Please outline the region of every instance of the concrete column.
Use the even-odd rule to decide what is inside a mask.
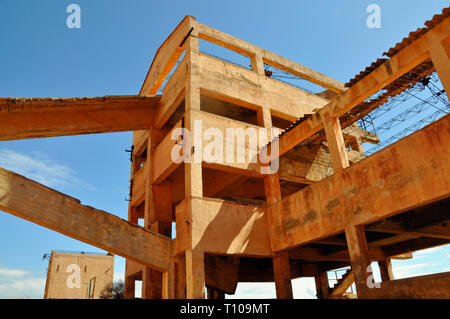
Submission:
[[[320,299],[328,299],[330,294],[330,290],[328,276],[327,272],[322,270],[321,269],[319,264],[317,264],[316,266],[315,285],[316,283],[317,298]]]
[[[291,280],[290,266],[289,257],[287,253],[280,253],[273,256],[273,267],[277,298],[282,299],[293,299],[293,296]]]
[[[124,289],[124,299],[134,299],[135,297],[135,280],[134,276],[129,276],[125,278]]]
[[[393,274],[391,260],[390,258],[385,258],[387,259],[378,261],[378,263],[380,270],[381,278],[383,282],[387,281],[394,280],[394,276]]]
[[[225,299],[225,293],[223,291],[216,289],[207,287],[207,299]]]
[[[368,248],[363,226],[359,225],[357,226],[353,225],[349,225],[345,231],[349,253],[351,261],[351,266],[354,276],[358,298],[369,298],[369,288],[367,285],[367,279],[369,274],[367,271],[367,269],[370,264],[368,252]]]
[[[333,168],[335,173],[344,169],[349,166],[349,162],[346,150],[345,142],[343,136],[340,124],[339,118],[332,116],[333,108],[333,104],[329,104],[323,108],[325,110],[320,112],[324,126],[325,131],[329,150]]]

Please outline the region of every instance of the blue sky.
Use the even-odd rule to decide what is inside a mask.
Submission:
[[[388,49],[448,5],[448,1],[441,0],[417,1],[229,1],[128,1],[108,0],[84,1],[46,0],[38,1],[0,0],[0,97],[59,97],[137,94],[158,47],[185,15],[192,15],[200,22],[279,54],[344,82],[357,74]],[[132,133],[119,133],[0,142],[0,166],[17,172],[79,199],[86,204],[126,218],[129,171],[129,154],[123,151],[130,146]],[[46,262],[41,260],[42,255],[54,249],[100,251],[95,248],[0,211],[0,298],[27,296],[38,298],[43,296]],[[449,270],[449,247],[444,247],[419,255],[418,260],[395,262],[400,276]],[[238,287],[238,296],[274,297],[274,289],[272,284],[244,285]],[[69,29],[66,25],[66,8],[71,2],[81,6],[81,29]],[[381,29],[368,29],[366,8],[371,2],[381,6]],[[295,297],[310,297],[314,295],[313,281],[302,279],[294,283]],[[118,279],[124,272],[124,260],[116,256],[116,275]],[[214,48],[204,47],[214,53]]]

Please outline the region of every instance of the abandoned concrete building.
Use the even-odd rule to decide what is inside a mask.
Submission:
[[[345,84],[290,60],[200,23],[187,15],[158,49],[138,96],[116,96],[73,98],[0,98],[0,140],[8,140],[109,132],[133,131],[130,196],[128,220],[84,205],[79,201],[5,169],[0,169],[0,210],[35,223],[126,258],[125,297],[134,298],[136,280],[142,280],[142,298],[219,298],[235,293],[237,282],[275,282],[277,298],[293,298],[291,279],[313,276],[319,298],[344,298],[348,289],[354,282],[357,298],[450,298],[450,272],[395,280],[392,274],[391,259],[410,258],[412,252],[449,243],[450,145],[450,124],[448,96],[450,89],[450,8],[446,8],[388,51],[376,61]],[[211,127],[225,132],[226,128],[280,128],[280,135],[269,130],[268,143],[258,149],[258,161],[237,162],[229,161],[173,161],[173,148],[181,145],[180,159],[187,151],[183,133],[177,135],[177,129],[194,130],[196,120],[202,120],[201,135]],[[443,87],[432,96],[445,105],[440,113],[423,120],[412,133],[390,144],[364,124],[372,112],[388,112],[387,104],[419,87],[431,90],[433,79]],[[200,51],[201,41],[209,42],[248,57],[251,67],[242,67]],[[312,93],[279,80],[274,75],[275,69],[323,87],[322,92]],[[378,262],[382,279],[377,289],[368,286],[368,265]],[[349,268],[334,287],[330,287],[326,272],[343,267]],[[277,160],[279,169],[263,175],[262,170]],[[270,163],[259,160],[264,152],[270,155]],[[194,156],[208,143],[192,148]],[[379,149],[369,152],[364,150],[370,143]],[[172,234],[172,223],[176,225],[176,234]]]
[[[102,291],[108,283],[113,282],[114,264],[114,255],[109,253],[105,254],[99,253],[79,252],[57,251],[53,250],[49,256],[49,262],[44,297],[44,299],[98,299]]]

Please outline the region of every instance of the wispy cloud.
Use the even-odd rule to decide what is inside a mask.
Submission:
[[[0,167],[4,168],[31,179],[52,188],[65,188],[82,187],[94,190],[93,186],[81,180],[75,176],[72,169],[64,165],[60,164],[49,158],[46,154],[37,152],[30,154],[23,154],[12,150],[4,149],[0,149]]]
[[[23,276],[29,273],[27,271],[19,269],[10,269],[0,266],[0,277],[5,277],[3,276],[10,277],[14,277]]]
[[[441,265],[438,263],[420,263],[416,264],[412,264],[393,267],[393,270],[395,279],[399,279],[411,277],[415,276],[424,275],[430,274],[435,272],[432,267]]]
[[[432,254],[437,252],[443,249],[446,246],[438,246],[440,247],[435,247],[427,249],[422,250],[420,251],[414,252],[414,257],[425,255]]]
[[[275,283],[238,283],[235,295],[227,295],[227,299],[271,299],[276,298],[275,287]]]
[[[0,265],[0,298],[43,298],[45,287],[45,281],[46,281],[44,277],[36,277],[30,272],[26,270],[20,269],[11,269]]]
[[[316,299],[316,289],[315,282],[314,278],[299,278],[292,281],[293,293],[293,297],[296,299]]]
[[[235,295],[227,295],[227,299],[272,299],[276,298],[276,292],[274,283],[239,283],[237,287]],[[316,293],[315,282],[313,278],[299,278],[292,281],[293,296],[297,299],[316,299]]]

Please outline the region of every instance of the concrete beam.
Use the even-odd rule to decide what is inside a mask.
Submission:
[[[135,96],[107,96],[103,97],[61,98],[38,98],[24,99],[0,98],[0,140],[12,140],[83,134],[131,131],[147,129],[153,125],[154,114],[159,104],[160,96],[143,97]]]
[[[450,34],[450,18],[446,18],[439,24],[404,48],[398,53],[352,86],[334,99],[335,103],[330,103],[323,108],[329,108],[332,112],[332,116],[339,117],[344,114],[412,69],[430,58],[430,54],[429,50],[434,47],[433,44],[448,43],[448,38]],[[323,128],[323,124],[318,114],[313,114],[313,116],[307,119],[297,126],[282,136],[279,141],[280,156]],[[443,62],[439,65],[445,65],[445,56],[441,47],[439,61]],[[434,63],[439,59],[435,58]],[[445,76],[442,80],[446,81]]]
[[[450,116],[447,115],[439,120],[367,158],[319,182],[309,186],[269,207],[269,222],[277,236],[272,242],[272,250],[277,251],[322,239],[341,232],[350,224],[359,225],[372,223],[411,209],[444,199],[450,196],[450,179],[448,173],[450,169],[450,148],[448,144],[450,140]]]
[[[139,95],[142,96],[154,95],[159,89],[170,72],[185,49],[186,39],[190,33],[190,29],[195,22],[195,18],[191,16],[186,16],[158,49],[156,53],[141,89]]]
[[[338,81],[311,69],[295,62],[291,61],[276,54],[258,47],[245,41],[239,39],[220,31],[199,23],[197,25],[199,37],[203,39],[249,57],[253,60],[257,60],[257,58],[267,64],[273,66],[289,73],[293,74],[319,85],[336,92],[341,92],[345,90],[344,85]],[[255,65],[252,61],[253,66]]]
[[[114,215],[83,205],[77,200],[17,174],[0,168],[0,210],[11,214],[76,239],[160,271],[168,270],[170,264],[172,249],[172,240],[169,238],[132,224]]]
[[[446,272],[444,273],[440,273],[422,276],[382,282],[380,287],[370,289],[370,297],[373,298],[398,299],[446,299],[450,298],[450,290],[448,289],[450,286],[450,272]]]

